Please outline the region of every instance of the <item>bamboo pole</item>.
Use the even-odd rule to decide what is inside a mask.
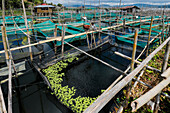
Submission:
[[[90,49],[89,41],[88,34],[86,34],[88,47]]]
[[[2,12],[3,22],[3,26],[5,26],[5,2],[6,1],[2,0]]]
[[[9,77],[8,86],[8,113],[12,113],[12,76],[11,63],[11,58],[9,61],[9,75],[8,79]]]
[[[65,18],[65,14],[64,5],[63,8],[63,18]],[[64,22],[65,24],[65,21]]]
[[[22,4],[23,8],[25,21],[25,25],[27,29],[27,30],[28,44],[30,45],[31,44],[30,40],[30,36],[28,28],[27,19],[26,13],[25,9],[24,0],[22,0]],[[31,46],[29,47],[30,57],[31,61],[33,61],[32,51]]]
[[[54,37],[57,37],[57,25],[55,25],[54,33]],[[54,42],[55,54],[57,54],[57,45],[56,47],[57,41],[55,40]]]
[[[136,50],[138,37],[138,29],[135,30],[134,41],[132,54],[131,67],[131,73],[134,69],[135,59],[136,54]],[[125,108],[127,108],[130,96],[131,84],[131,80],[128,84],[128,86],[126,92],[126,103]]]
[[[9,56],[7,47],[6,38],[6,32],[5,34],[6,29],[5,26],[1,26],[2,34],[3,45],[4,47],[6,60],[7,66],[8,64]]]
[[[169,77],[167,78],[166,79],[162,81],[157,85],[146,93],[140,97],[136,100],[131,103],[132,111],[133,112],[140,108],[141,107],[145,104],[151,99],[155,96],[165,87],[170,83],[170,69],[169,67],[167,71],[169,72],[165,73],[168,75],[165,75]]]
[[[85,0],[84,1],[84,18],[85,16]]]
[[[81,52],[94,59],[100,62],[113,69],[123,74],[124,75],[126,75],[123,71],[111,65],[106,62],[103,61],[98,58],[93,56],[82,50],[72,45],[65,41],[66,44],[72,47]]]
[[[66,26],[64,24],[62,27],[62,48],[61,52],[62,54],[62,58],[64,55],[64,42],[65,34],[65,30]]]
[[[93,38],[95,47],[96,47],[96,42],[95,38],[94,33],[92,33],[93,37],[92,35]]]
[[[2,10],[3,22],[3,26],[1,26],[2,34],[3,43],[5,52],[6,60],[6,62],[8,66],[9,70],[9,74],[8,79],[9,77],[8,88],[8,113],[12,113],[12,87],[11,86],[12,82],[11,77],[12,77],[11,64],[11,58],[9,61],[9,55],[7,49],[7,42],[6,38],[7,40],[5,25],[5,4],[4,0],[2,0],[2,8],[3,12]]]
[[[118,52],[114,52],[115,54],[129,60],[132,60],[132,58],[123,54]],[[158,72],[160,73],[161,71],[155,68],[151,67],[147,65],[146,66],[147,68]],[[141,64],[142,63],[136,60],[134,60],[135,63]]]
[[[168,60],[170,52],[170,41],[169,41],[166,46],[165,53],[163,61],[162,68],[161,72],[163,73],[166,69],[167,68]]]
[[[149,44],[150,40],[151,34],[152,29],[153,17],[152,15],[151,20],[149,32],[148,40],[147,45],[146,56],[147,58],[149,52],[149,48],[150,42]]]
[[[165,27],[164,20],[164,11],[163,9],[162,21],[162,39],[164,42],[164,31]]]
[[[101,35],[101,13],[100,4],[100,0],[99,1],[99,11],[100,15],[99,20],[99,33],[98,37],[100,41],[100,44],[102,42]],[[96,12],[95,15],[96,17]]]
[[[0,85],[0,104],[1,108],[0,109],[2,113],[7,113],[4,99],[3,94],[1,87],[1,83]]]
[[[92,44],[93,40],[92,42],[93,37],[91,33],[91,39],[90,37],[91,40],[90,47],[93,48],[93,42]]]
[[[125,32],[125,24],[126,20],[124,18],[123,20],[123,32]]]
[[[58,23],[61,24],[60,22],[60,18],[59,9],[58,10]]]
[[[131,71],[135,70],[134,69],[134,62],[135,64],[134,60],[135,62],[136,50],[137,46],[138,34],[138,29],[135,30],[134,41],[133,47],[132,56],[131,67]]]
[[[167,67],[168,61],[170,50],[170,41],[169,41],[166,46],[165,53],[163,61],[162,68],[161,72],[163,73],[166,69]],[[156,98],[156,100],[155,111],[153,112],[158,113],[159,108],[160,98],[161,92],[159,92]],[[162,78],[159,79],[162,80]],[[169,68],[169,70],[170,70],[170,69]]]
[[[6,44],[9,52],[9,56],[10,56],[11,64],[15,74],[17,83],[19,86],[18,75],[15,67],[15,64],[14,65],[13,57],[11,51],[10,51],[10,46],[9,46],[8,39],[5,31],[5,36],[6,38],[5,39],[6,40]],[[19,101],[19,109],[20,111],[24,112],[24,110],[22,109],[23,107],[22,107],[21,98],[20,98],[20,91],[19,91],[19,88],[16,88],[16,92],[17,92],[18,100]],[[9,79],[9,82],[11,82],[12,85],[12,77],[11,78],[9,73],[9,78],[8,79]],[[9,83],[9,90],[10,90],[10,88],[12,88],[12,86],[10,86],[10,83]],[[8,103],[12,100],[8,100],[9,102]],[[12,71],[12,70],[9,70],[9,71]],[[9,67],[9,64],[8,67]],[[10,91],[9,92],[10,93]],[[12,99],[12,97],[11,98]],[[13,103],[11,102],[11,103]],[[12,72],[11,72],[12,73]],[[12,76],[12,75],[11,75]],[[12,89],[11,89],[12,90]],[[10,95],[10,94],[9,94]],[[12,95],[12,94],[11,95]],[[10,98],[9,98],[10,99]],[[11,108],[12,109],[12,108]]]
[[[100,111],[114,96],[124,87],[128,84],[128,82],[132,80],[132,77],[133,79],[136,75],[137,74],[141,71],[146,64],[152,59],[154,55],[164,47],[170,39],[170,36],[169,38],[165,40],[162,44],[149,55],[142,63],[129,74],[123,79],[112,88],[109,90],[106,91],[108,92],[101,94],[87,109],[82,113],[95,113]]]

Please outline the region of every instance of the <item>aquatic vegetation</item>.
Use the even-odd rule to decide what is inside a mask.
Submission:
[[[82,112],[91,104],[95,101],[97,97],[96,98],[88,97],[83,97],[79,96],[75,98],[75,95],[76,91],[75,87],[71,87],[71,89],[68,85],[66,86],[62,86],[61,82],[63,81],[63,78],[61,77],[65,76],[65,73],[62,73],[62,70],[67,67],[69,63],[73,62],[74,60],[78,60],[78,58],[69,54],[68,53],[68,58],[58,62],[55,64],[51,66],[50,66],[46,69],[41,70],[47,75],[45,75],[49,81],[53,90],[53,92],[51,94],[56,96],[63,104],[72,109],[73,112],[81,113]]]

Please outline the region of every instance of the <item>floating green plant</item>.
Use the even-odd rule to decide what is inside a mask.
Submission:
[[[81,113],[82,112],[91,104],[95,101],[97,97],[96,98],[88,97],[83,97],[79,96],[75,98],[75,95],[76,91],[75,87],[71,87],[71,88],[68,86],[62,86],[61,82],[63,81],[63,78],[61,77],[65,76],[65,73],[62,73],[62,70],[67,67],[69,63],[73,62],[74,60],[78,60],[78,58],[69,54],[68,53],[68,58],[58,62],[55,64],[51,66],[50,66],[46,69],[41,70],[45,73],[45,75],[50,83],[53,90],[53,92],[51,94],[56,96],[63,104],[72,109],[73,112]],[[103,89],[102,92],[104,91]]]

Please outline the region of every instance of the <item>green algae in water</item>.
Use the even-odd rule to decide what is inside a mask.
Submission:
[[[47,69],[43,69],[43,71],[45,74],[45,75],[49,81],[54,92],[50,93],[53,95],[57,95],[55,96],[65,105],[70,108],[74,112],[80,113],[82,112],[98,98],[87,97],[83,97],[79,96],[75,98],[74,96],[75,96],[76,91],[75,87],[71,87],[71,89],[68,85],[66,86],[62,86],[63,76],[65,76],[65,73],[62,73],[62,70],[68,66],[68,64],[76,60],[78,60],[78,57],[73,56],[69,55],[67,56],[71,56],[70,57],[53,65],[48,67]]]

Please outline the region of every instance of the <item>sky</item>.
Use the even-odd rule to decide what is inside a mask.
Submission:
[[[138,3],[148,4],[157,5],[163,5],[167,4],[165,5],[170,5],[170,0],[122,0],[122,5],[125,4],[123,5],[128,5]],[[66,6],[73,5],[82,5],[84,4],[84,0],[46,0],[47,4],[48,3],[54,2],[52,3],[56,4],[60,3]],[[120,2],[120,0],[100,0],[100,3],[102,4],[111,5],[109,6],[118,5]],[[99,5],[99,0],[85,0],[85,4],[88,5]]]

